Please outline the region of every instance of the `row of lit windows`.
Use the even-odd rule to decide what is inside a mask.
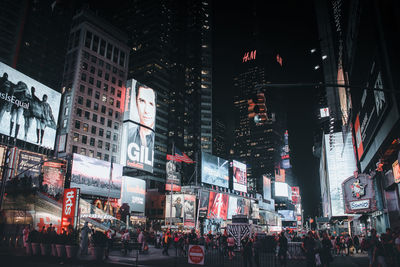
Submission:
[[[77,143],[77,142],[81,141],[82,144],[88,144],[93,147],[96,146],[96,139],[93,137],[89,137],[85,135],[81,135],[78,133],[74,133],[73,136],[73,141]],[[109,142],[103,142],[103,140],[97,140],[97,148],[102,149],[104,148],[105,150],[110,151],[111,148],[114,153],[118,152],[118,147],[116,144],[112,144]]]
[[[108,154],[102,154],[101,152],[97,152],[95,156],[95,154],[94,150],[87,149],[83,147],[78,148],[78,146],[73,145],[72,148],[72,153],[78,153],[82,155],[86,155],[93,158],[96,157],[96,158],[101,160],[110,161],[110,155]],[[114,156],[112,156],[112,162],[116,162],[116,157]]]
[[[112,72],[113,74],[117,75],[121,78],[124,78],[124,74],[125,74],[123,70],[117,69],[117,67],[113,66],[111,66],[111,64],[105,62],[101,59],[93,55],[90,55],[88,51],[83,50],[83,59],[89,61],[90,59],[90,62],[96,64],[100,67],[103,68],[105,65],[105,70],[108,71]],[[82,67],[83,69],[83,66]]]
[[[75,120],[75,128],[77,129],[81,129],[81,121],[77,120]],[[89,132],[88,127],[85,127],[86,124],[86,126],[89,124],[85,123],[82,123],[82,127],[83,131]],[[105,125],[105,118],[101,116],[99,121],[101,125]],[[108,119],[107,122],[107,127],[112,128],[112,120]],[[114,122],[114,130],[118,130],[119,128],[119,124],[118,122]],[[93,119],[91,119],[95,122],[97,122],[97,114],[93,114]],[[90,117],[90,114],[89,115]]]
[[[109,105],[113,106],[115,103],[115,107],[120,109],[121,103],[119,100],[115,101],[114,98],[110,97],[106,97],[108,96],[105,94],[103,94],[101,98],[101,101],[106,104],[108,100]],[[92,108],[92,100],[87,98],[85,104],[87,108]],[[77,102],[79,103],[77,104],[83,105],[84,100],[83,96],[78,96]],[[93,102],[94,103],[93,108],[94,110],[98,110],[99,103]],[[95,94],[95,98],[100,100],[100,94]]]

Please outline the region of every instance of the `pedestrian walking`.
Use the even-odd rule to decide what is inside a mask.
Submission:
[[[169,230],[165,232],[163,238],[162,243],[163,241],[163,249],[162,254],[168,256],[169,256],[169,255],[168,251],[171,240],[171,235]]]
[[[278,255],[279,261],[281,266],[287,266],[287,259],[288,245],[288,241],[285,235],[285,233],[283,230],[280,234],[278,241],[279,247]]]
[[[232,260],[235,255],[233,251],[234,251],[235,243],[235,241],[232,235],[229,234],[228,238],[227,238],[228,254],[230,260]]]
[[[121,238],[123,246],[123,254],[126,256],[128,252],[130,238],[130,234],[128,229],[126,229]]]
[[[242,239],[241,246],[242,244],[242,249],[243,263],[244,267],[248,267],[246,266],[252,267],[253,248],[253,244],[252,239],[247,236]]]
[[[326,232],[324,232],[323,235],[322,243],[322,247],[320,253],[321,263],[323,267],[329,267],[331,261],[332,263],[333,259],[333,258],[331,254],[332,244]]]
[[[105,254],[105,255],[106,260],[109,256],[110,250],[112,249],[112,245],[113,239],[112,232],[109,228],[109,230],[107,230],[106,235],[107,240]]]
[[[85,223],[81,230],[81,241],[80,245],[81,251],[81,255],[87,255],[88,253],[89,236],[89,232],[91,232],[90,228],[88,226],[88,222],[85,222]]]
[[[353,241],[355,249],[355,253],[359,253],[358,252],[360,249],[360,241],[358,235],[355,235],[353,239]]]
[[[309,231],[307,236],[304,239],[303,244],[302,242],[302,247],[306,255],[306,261],[307,267],[312,267],[316,266],[315,259],[315,242],[312,231]]]

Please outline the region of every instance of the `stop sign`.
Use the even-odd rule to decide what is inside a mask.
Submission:
[[[188,260],[189,263],[193,264],[197,264],[204,265],[204,246],[194,245],[189,245]]]

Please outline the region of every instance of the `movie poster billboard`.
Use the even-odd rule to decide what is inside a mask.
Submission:
[[[202,153],[202,157],[201,176],[202,182],[213,185],[228,188],[229,186],[229,162],[216,156],[203,152]]]
[[[47,193],[53,196],[55,196],[58,194],[62,194],[64,190],[64,174],[62,170],[63,163],[57,162],[44,162],[43,167],[43,185]]]
[[[134,168],[153,173],[154,153],[155,123],[156,121],[156,94],[155,90],[133,79],[126,82],[126,92],[125,105],[123,117],[123,128],[121,154],[121,164]]]
[[[61,94],[14,69],[0,62],[0,133],[31,143],[53,149],[55,141],[57,124],[59,113]]]
[[[180,172],[181,168],[181,163],[172,160],[168,160],[166,164],[166,173],[167,177],[165,187],[166,185],[166,191],[173,191],[180,192],[181,190],[181,176]]]
[[[22,150],[20,150],[18,154],[16,175],[20,175],[21,179],[23,177],[30,177],[32,180],[32,186],[37,187],[39,186],[39,175],[41,174],[42,166],[45,156],[41,154],[36,153]]]
[[[227,217],[228,219],[232,219],[232,216],[235,215],[245,215],[249,216],[250,214],[250,201],[249,199],[241,198],[242,197],[229,196],[228,216]]]
[[[187,227],[191,228],[195,226],[195,210],[196,196],[194,195],[185,194],[184,197],[184,226]]]
[[[263,176],[263,198],[266,200],[268,200],[272,198],[271,193],[271,179],[264,175]]]
[[[183,221],[183,214],[184,210],[183,209],[184,199],[184,195],[182,194],[172,194],[167,194],[166,197],[165,215],[167,219],[172,218],[171,222],[175,222],[180,223]]]
[[[120,198],[121,194],[122,172],[123,168],[122,165],[113,163],[111,173],[111,163],[106,161],[100,160],[82,155],[78,154],[73,154],[73,161],[71,175],[71,187],[76,187],[81,189],[81,194],[85,194],[115,198]],[[111,176],[111,182],[110,179],[110,174]]]
[[[233,189],[239,191],[243,192],[247,192],[247,171],[246,164],[233,160]]]
[[[226,220],[227,218],[229,195],[221,193],[219,193],[211,191],[209,197],[208,215],[207,218],[210,219],[219,219]]]
[[[202,190],[200,194],[200,200],[199,213],[199,217],[204,218],[208,217],[207,216],[208,207],[209,203],[209,192],[207,191]]]
[[[125,176],[123,176],[122,179],[121,202],[121,205],[125,203],[129,205],[131,212],[139,212],[144,213],[145,209],[146,186],[146,181],[141,179]]]

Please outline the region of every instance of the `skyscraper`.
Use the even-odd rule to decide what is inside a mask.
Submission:
[[[128,49],[126,45],[127,39],[123,33],[87,9],[82,9],[74,16],[68,42],[68,49],[65,61],[63,83],[63,94],[58,137],[56,151],[61,155],[71,153],[76,153],[108,161],[119,162],[120,143],[122,127],[122,115],[124,104],[125,91],[124,84],[127,78],[128,60]]]

